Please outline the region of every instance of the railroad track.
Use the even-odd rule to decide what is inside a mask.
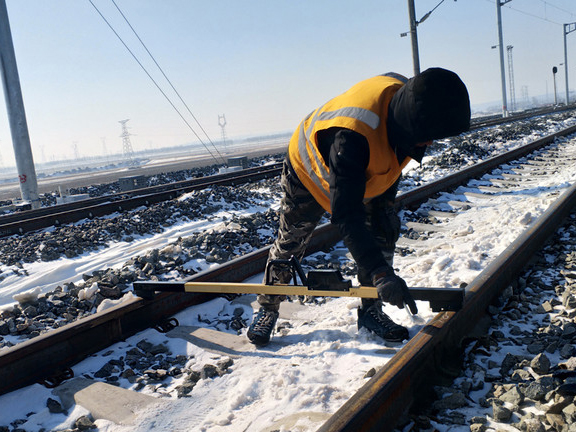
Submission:
[[[21,234],[49,227],[76,222],[85,218],[92,218],[105,216],[118,211],[130,210],[142,206],[146,206],[173,199],[185,193],[213,186],[237,185],[257,181],[261,179],[278,176],[281,171],[281,162],[275,164],[246,169],[239,171],[198,178],[108,195],[70,203],[13,213],[0,217],[0,238],[16,234]]]
[[[493,126],[505,123],[505,122],[523,120],[534,116],[566,111],[574,109],[574,104],[566,106],[549,107],[541,109],[529,110],[523,112],[515,113],[503,119],[500,114],[489,117],[478,118],[478,120],[472,119],[472,128],[479,128]]]
[[[567,216],[576,210],[576,184],[566,185],[551,193],[559,196],[542,215],[532,223],[467,286],[464,307],[458,312],[440,312],[430,321],[362,388],[320,428],[317,432],[391,430],[410,405],[415,407],[431,395],[425,390],[440,382],[435,378],[446,376],[446,370],[458,364],[465,339],[486,314],[488,307],[501,293],[504,289],[515,283],[532,257],[561,225]],[[427,203],[419,207],[417,213],[426,218],[444,223],[407,223],[426,235],[424,240],[398,242],[400,246],[417,252],[418,244],[425,245],[435,236],[428,234],[436,232],[441,238],[454,239],[447,232],[459,214],[474,210],[477,206],[489,206],[488,201],[507,198],[513,190],[529,190],[532,185],[553,190],[559,184],[551,179],[564,169],[576,166],[576,144],[567,150],[560,145],[527,157],[523,155],[504,162],[498,158],[486,162],[499,171],[483,181],[470,181],[467,188],[457,188],[453,194],[443,193],[427,199]],[[408,207],[420,192],[414,191],[411,197],[402,197]],[[551,180],[549,186],[542,186],[544,178]],[[437,243],[433,246],[437,249],[441,245]]]
[[[555,203],[512,244],[486,267],[467,287],[466,301],[461,312],[441,312],[424,326],[371,380],[322,426],[321,431],[354,431],[371,429],[388,430],[406,409],[415,404],[433,373],[429,368],[437,365],[431,358],[442,360],[460,349],[460,342],[481,317],[490,301],[519,274],[528,259],[544,242],[576,204],[576,191],[573,185],[565,191]],[[215,298],[211,295],[172,293],[161,293],[152,301],[136,299],[9,348],[0,353],[0,394],[46,379],[51,380],[84,358],[155,324],[164,322],[183,308]],[[558,152],[562,152],[560,144],[552,145],[563,136],[576,132],[576,126],[500,156],[495,157],[443,179],[405,193],[398,197],[397,205],[431,219],[450,220],[460,211],[474,206],[474,200],[481,200],[506,193],[507,188],[526,186],[526,174],[548,176],[556,168],[544,167],[550,157],[558,158]],[[241,281],[262,272],[268,250],[264,248],[211,270],[194,275],[189,281]],[[325,250],[339,240],[338,235],[331,225],[324,225],[316,231],[308,253]],[[460,194],[463,198],[460,202],[453,199],[458,187],[495,169],[500,171],[489,180],[470,183],[476,192],[465,191]],[[439,227],[423,227],[419,221],[412,229],[431,233]],[[562,160],[568,163],[572,154],[563,152]],[[401,246],[409,249],[416,249],[414,241]],[[447,191],[454,191],[445,199],[440,195]],[[551,145],[549,150],[538,150]],[[528,154],[538,152],[529,159]]]
[[[129,191],[107,195],[69,203],[18,212],[0,216],[0,238],[16,234],[21,234],[53,226],[76,222],[85,218],[92,218],[105,216],[118,211],[129,210],[145,205],[149,205],[173,199],[182,194],[190,191],[203,189],[212,186],[241,184],[279,175],[281,171],[281,162],[270,165],[251,168],[240,171],[203,177]],[[504,124],[540,115],[561,112],[574,109],[573,105],[566,107],[554,107],[536,111],[521,113],[505,118],[501,117],[472,121],[471,130]]]

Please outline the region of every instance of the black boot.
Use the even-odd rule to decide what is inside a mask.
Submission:
[[[279,315],[278,311],[260,306],[258,313],[248,329],[247,336],[251,343],[261,346],[268,344],[272,333]]]
[[[391,342],[400,342],[409,338],[409,334],[407,328],[393,322],[382,310],[382,302],[378,300],[371,304],[372,305],[366,304],[358,309],[358,329],[363,327],[385,340]]]

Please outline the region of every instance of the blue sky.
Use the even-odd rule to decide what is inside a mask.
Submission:
[[[212,141],[221,139],[218,116],[225,113],[229,138],[294,130],[304,115],[359,80],[392,70],[411,77],[413,71],[410,39],[399,35],[409,29],[406,0],[316,0],[269,1],[213,0],[115,0],[118,5],[179,92]],[[120,120],[127,119],[134,151],[195,142],[195,136],[87,0],[6,0],[35,161],[41,162],[57,158],[74,158],[74,146],[81,157],[103,154],[122,150]],[[437,65],[456,71],[468,86],[473,106],[494,102],[497,107],[501,99],[500,69],[497,45],[496,4],[493,0],[445,0],[418,29],[421,70]],[[530,98],[547,94],[552,99],[553,87],[552,67],[564,62],[563,23],[576,22],[576,5],[573,0],[513,0],[502,7],[504,46],[512,45],[516,101],[521,99],[523,87]],[[199,134],[205,137],[159,73],[110,0],[92,0]],[[12,144],[4,104],[0,108],[0,166],[13,165]],[[576,32],[568,34],[569,87],[576,88]],[[415,0],[418,20],[441,0]],[[558,95],[565,97],[564,66],[557,75]]]

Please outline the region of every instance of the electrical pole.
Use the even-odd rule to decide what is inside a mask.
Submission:
[[[417,24],[415,13],[415,9],[414,0],[408,0],[408,6],[410,26],[410,31],[412,48],[413,60],[414,75],[420,74],[419,53],[418,47],[417,28]]]
[[[37,181],[23,101],[10,27],[5,0],[0,0],[0,66],[6,104],[14,150],[22,199],[24,201],[30,202],[32,208],[39,208],[40,204]]]
[[[496,0],[497,14],[498,34],[500,63],[501,75],[502,97],[502,113],[503,117],[507,117],[508,113],[506,95],[506,86],[505,76],[504,55],[503,40],[502,29],[501,6],[513,0],[504,0],[501,2],[500,0]]]
[[[576,30],[576,23],[570,23],[568,24],[564,24],[564,55],[565,75],[566,97],[566,105],[569,106],[569,94],[568,73],[567,50],[567,41],[566,36],[570,33]]]
[[[556,66],[555,65],[552,69],[553,75],[554,93],[554,106],[557,106],[558,104],[557,95],[556,78],[556,74],[558,70]]]
[[[441,0],[434,8],[425,14],[420,20],[416,20],[414,0],[408,0],[408,10],[409,14],[410,30],[412,49],[413,58],[414,76],[420,73],[419,51],[418,46],[417,30],[417,26],[425,21],[445,0]],[[399,35],[402,37],[406,37],[409,32],[404,32]]]
[[[513,61],[512,52],[513,46],[511,45],[507,45],[508,65],[509,78],[510,88],[510,107],[513,112],[516,109],[515,96],[514,78],[513,65]]]

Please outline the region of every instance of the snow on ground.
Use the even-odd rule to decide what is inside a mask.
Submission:
[[[157,412],[151,411],[138,429],[220,431],[260,431],[286,415],[293,413],[311,412],[316,413],[320,423],[315,424],[313,430],[353,394],[356,389],[366,381],[365,375],[372,368],[380,368],[395,351],[387,349],[365,333],[358,334],[356,329],[355,308],[357,302],[343,301],[330,301],[324,305],[306,307],[291,323],[294,327],[285,336],[277,337],[271,345],[261,349],[256,349],[236,360],[233,367],[234,372],[195,388],[192,401],[181,399],[169,407],[169,415],[158,416]],[[195,311],[180,314],[184,322],[189,322]],[[211,306],[217,308],[229,307],[222,300],[216,300]],[[242,377],[246,371],[250,376],[249,380]]]
[[[291,430],[311,431],[316,429],[368,380],[367,373],[384,365],[399,347],[385,345],[377,338],[356,328],[356,310],[358,299],[328,299],[325,304],[304,306],[290,321],[291,327],[275,334],[272,343],[264,348],[255,348],[235,360],[230,373],[214,379],[199,381],[189,397],[179,399],[167,394],[180,383],[173,377],[162,391],[167,395],[161,408],[150,407],[142,412],[136,425],[123,427],[104,420],[97,420],[98,430],[107,432],[126,431],[193,430],[214,432],[288,430],[279,422],[291,413],[306,413]],[[475,205],[443,223],[450,230],[429,233],[426,242],[402,240],[398,245],[415,251],[396,258],[395,266],[411,286],[457,286],[463,282],[469,282],[521,232],[545,210],[550,202],[576,179],[573,170],[556,174],[555,183],[546,180],[535,185],[527,183],[516,191],[486,199],[467,197]],[[210,221],[183,222],[157,235],[142,237],[131,243],[114,243],[104,250],[72,259],[61,259],[55,262],[26,264],[25,268],[29,274],[27,278],[7,277],[0,286],[0,304],[10,303],[13,295],[40,286],[54,287],[81,274],[122,263],[148,249],[164,246],[180,236],[217,225],[222,219],[217,217]],[[27,431],[71,428],[75,419],[86,412],[82,407],[76,406],[66,414],[49,414],[46,401],[53,393],[38,384],[0,396],[0,425],[6,425],[17,419],[29,419],[20,427]],[[143,338],[154,344],[164,343],[174,356],[185,353],[191,366],[216,361],[219,357],[180,339],[173,339],[150,328],[110,348],[119,357]],[[214,316],[229,314],[239,305],[251,313],[250,303],[256,296],[245,296],[244,302],[235,305],[221,298],[186,310],[176,316],[181,325],[202,325],[198,315]],[[386,312],[397,322],[410,327],[412,336],[433,314],[425,303],[418,302],[421,321],[394,307],[386,306]],[[99,369],[109,359],[105,353],[99,353],[73,367],[77,376]],[[437,200],[447,206],[449,200],[460,198],[476,187],[462,187],[450,194],[443,194]],[[134,388],[126,379],[120,379],[121,387]],[[340,244],[338,256],[347,257]],[[576,138],[570,142],[576,147]]]
[[[134,257],[144,254],[146,250],[161,249],[174,242],[180,237],[188,237],[197,232],[203,232],[211,229],[217,231],[225,218],[229,218],[233,215],[239,216],[263,211],[278,205],[273,203],[269,207],[253,206],[243,211],[237,211],[227,203],[221,203],[224,207],[220,211],[211,215],[210,220],[181,221],[164,229],[160,234],[143,236],[135,236],[135,240],[131,241],[110,242],[107,248],[87,253],[74,258],[67,258],[63,257],[55,261],[27,263],[22,266],[27,273],[26,277],[11,273],[6,266],[0,266],[2,273],[10,275],[0,281],[0,312],[3,307],[11,306],[14,302],[13,296],[23,292],[36,290],[40,286],[40,293],[45,293],[68,282],[78,282],[82,274],[90,274],[101,269],[121,267],[125,262]],[[194,196],[187,193],[178,199],[187,199]],[[210,266],[203,263],[202,270]],[[81,226],[82,221],[76,223]]]

